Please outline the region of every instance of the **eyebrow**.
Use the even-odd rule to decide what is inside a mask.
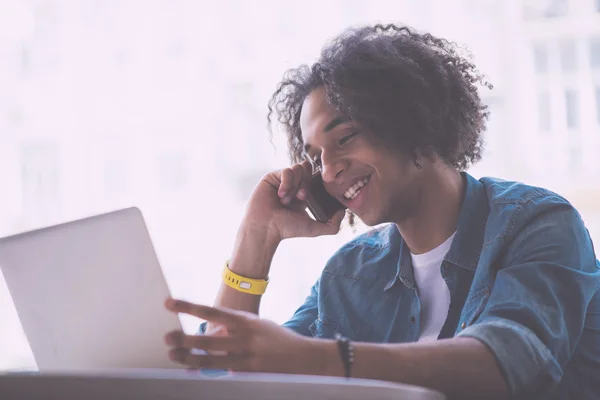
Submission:
[[[324,128],[324,132],[328,132],[332,130],[338,126],[344,123],[351,121],[350,117],[344,116],[338,116],[329,122]],[[304,145],[304,150],[306,153],[310,150],[311,146],[309,144],[305,144],[307,145]]]
[[[339,125],[344,123],[350,121],[350,118],[346,116],[340,116],[330,121],[325,127],[323,131],[328,132],[332,130]]]

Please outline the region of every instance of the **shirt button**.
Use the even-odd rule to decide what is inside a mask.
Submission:
[[[415,316],[411,316],[410,318],[410,322],[411,324],[415,324],[416,323],[416,319]]]
[[[461,327],[461,329],[465,329],[466,327],[466,322],[462,322]]]

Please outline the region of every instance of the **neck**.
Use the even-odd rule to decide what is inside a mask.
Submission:
[[[461,207],[464,195],[464,188],[465,184],[460,173],[454,169],[449,167],[431,172],[420,194],[419,203],[413,215],[404,219],[396,224],[404,240],[413,254],[421,254],[433,250],[449,238],[456,230]]]

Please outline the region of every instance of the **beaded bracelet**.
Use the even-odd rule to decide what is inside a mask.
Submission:
[[[344,367],[345,377],[350,379],[351,375],[351,368],[353,364],[354,360],[354,348],[350,340],[340,334],[336,334],[335,338],[337,342],[340,354]]]

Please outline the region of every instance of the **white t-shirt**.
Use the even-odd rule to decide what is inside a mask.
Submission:
[[[449,239],[434,249],[426,253],[417,255],[411,253],[415,280],[418,290],[420,305],[420,322],[421,332],[419,341],[430,340],[436,340],[439,335],[447,317],[450,303],[450,295],[448,287],[441,274],[441,265],[444,258],[451,246],[455,233]]]

